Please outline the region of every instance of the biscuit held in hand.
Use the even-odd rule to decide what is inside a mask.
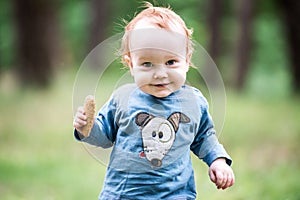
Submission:
[[[84,111],[86,115],[87,119],[86,120],[87,124],[83,127],[82,126],[82,131],[81,133],[86,137],[88,137],[93,126],[94,122],[94,118],[96,110],[96,105],[94,97],[92,95],[88,95],[85,99],[84,106]]]

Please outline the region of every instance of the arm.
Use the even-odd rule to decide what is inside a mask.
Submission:
[[[225,158],[227,165],[231,165],[232,161],[230,157],[225,150],[222,144],[220,144],[216,135],[216,133],[214,129],[214,125],[210,115],[208,112],[208,107],[207,102],[203,107],[202,109],[200,121],[197,131],[195,135],[194,140],[191,146],[191,149],[195,155],[199,157],[201,159],[209,166],[213,163],[212,162],[218,158]]]
[[[74,134],[75,138],[80,141],[88,143],[95,146],[99,146],[105,148],[111,147],[114,143],[116,128],[114,121],[115,105],[112,99],[104,105],[99,112],[96,118],[87,111],[90,110],[86,104],[84,107],[79,107],[75,115],[73,123],[74,129],[75,127]],[[91,128],[87,128],[88,125]]]
[[[234,175],[232,170],[230,166],[232,162],[231,158],[227,153],[224,148],[219,142],[216,136],[213,123],[211,118],[208,112],[208,105],[206,104],[202,110],[202,114],[199,126],[198,131],[191,146],[191,150],[201,159],[206,162],[209,167],[209,174],[211,181],[215,183],[218,189],[226,189],[234,184]]]

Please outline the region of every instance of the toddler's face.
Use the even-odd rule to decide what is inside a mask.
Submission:
[[[185,58],[178,56],[164,50],[152,49],[142,49],[131,53],[131,65],[130,70],[138,87],[144,92],[160,98],[168,96],[175,91],[181,88],[181,86],[185,83],[186,77],[186,73],[188,70],[188,65],[186,62]]]
[[[146,22],[140,22],[133,32],[132,31],[129,44],[130,56],[124,57],[130,68],[131,73],[134,77],[135,82],[140,89],[144,92],[160,98],[168,96],[175,91],[181,88],[181,86],[185,83],[187,70],[188,72],[189,66],[186,57],[186,37],[178,33],[169,32],[154,26]]]

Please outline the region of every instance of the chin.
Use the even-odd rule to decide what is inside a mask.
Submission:
[[[163,98],[168,96],[172,93],[171,92],[169,93],[155,94],[150,94],[158,98]]]
[[[144,92],[155,97],[159,98],[163,98],[168,96],[174,92],[170,89],[171,90],[160,90],[160,91],[148,89],[141,87],[140,89]]]

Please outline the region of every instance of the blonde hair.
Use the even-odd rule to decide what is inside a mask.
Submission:
[[[146,8],[136,15],[125,27],[125,31],[124,35],[122,39],[121,53],[122,57],[122,61],[125,65],[126,63],[124,60],[124,56],[130,56],[130,54],[128,42],[128,33],[134,29],[136,24],[141,20],[146,18],[151,23],[159,28],[165,29],[169,31],[174,31],[176,30],[172,30],[172,25],[178,27],[183,30],[184,33],[187,38],[186,51],[186,58],[190,65],[191,63],[191,57],[193,52],[192,33],[192,29],[188,29],[185,23],[179,15],[178,15],[173,11],[172,11],[170,7],[154,7],[151,3],[147,2],[146,1],[145,6]]]

